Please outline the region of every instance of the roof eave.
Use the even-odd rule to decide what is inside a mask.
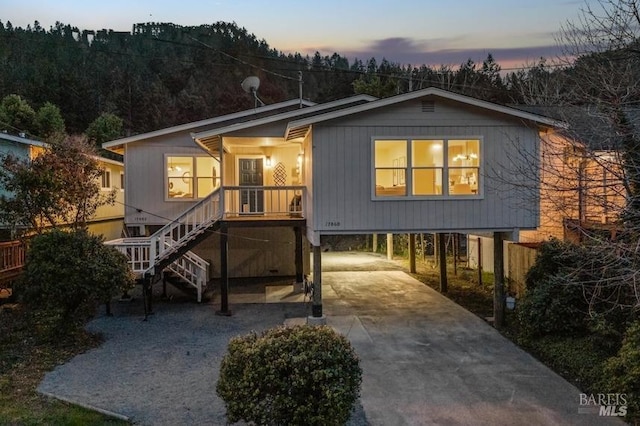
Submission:
[[[433,95],[485,109],[505,114],[551,127],[564,129],[568,127],[568,124],[550,118],[530,113],[513,108],[504,106],[435,88],[428,88],[421,90],[407,93],[362,104],[336,111],[290,122],[287,127],[286,134],[294,129],[310,125],[318,122],[330,120],[356,113],[364,112],[390,105],[431,95]]]
[[[321,104],[314,105],[308,108],[291,111],[241,123],[236,123],[225,127],[191,134],[192,138],[197,142],[200,140],[206,140],[209,138],[215,137],[258,126],[288,119],[303,114],[313,113],[314,108],[318,110],[327,109],[338,106],[345,105],[352,103],[364,101],[368,103],[378,99],[369,95],[357,95],[351,97]],[[349,109],[349,106],[344,109]]]
[[[244,117],[255,113],[256,111],[263,112],[285,107],[294,105],[300,103],[306,107],[311,107],[316,105],[315,103],[307,100],[292,99],[291,100],[256,108],[249,109],[233,113],[198,121],[170,127],[154,131],[106,142],[102,144],[102,148],[118,153],[114,148],[123,150],[123,146],[129,143],[178,132],[185,131],[195,128],[212,124],[227,120]]]

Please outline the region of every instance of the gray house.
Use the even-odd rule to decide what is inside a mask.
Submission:
[[[554,132],[560,123],[541,116],[433,88],[381,99],[362,95],[318,105],[308,102],[290,101],[106,143],[103,147],[124,155],[126,182],[126,204],[125,223],[133,237],[109,242],[128,254],[133,269],[149,281],[167,267],[190,279],[199,291],[209,275],[223,278],[223,311],[227,310],[224,284],[230,276],[295,275],[298,283],[308,271],[313,273],[314,293],[313,317],[321,317],[321,235],[430,232],[491,233],[508,239],[523,229],[534,229],[539,225],[538,192],[533,185],[519,185],[518,159],[537,158],[541,132]],[[308,246],[313,249],[313,271],[309,271]]]

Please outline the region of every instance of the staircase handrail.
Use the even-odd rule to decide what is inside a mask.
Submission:
[[[186,210],[180,215],[165,225],[149,237],[151,245],[150,248],[150,258],[155,261],[146,272],[152,276],[155,272],[155,262],[180,245],[194,235],[209,227],[214,222],[222,218],[223,209],[221,205],[220,188],[217,188],[204,198]],[[178,238],[173,237],[175,232]]]

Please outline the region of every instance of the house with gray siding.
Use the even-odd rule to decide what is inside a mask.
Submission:
[[[241,276],[292,275],[299,283],[310,272],[314,289],[313,318],[322,318],[321,273],[321,236],[378,233],[478,233],[513,239],[520,230],[535,229],[539,223],[538,192],[535,185],[521,185],[519,158],[538,158],[541,134],[555,132],[562,124],[546,117],[433,88],[380,99],[362,95],[318,105],[299,101],[286,102],[106,143],[102,147],[123,154],[127,178],[125,223],[134,237],[109,242],[128,255],[133,269],[147,282],[146,289],[167,268],[192,280],[199,293],[209,276],[222,279],[222,312],[227,311],[226,298],[228,278]],[[309,266],[309,246],[313,254],[313,271]]]

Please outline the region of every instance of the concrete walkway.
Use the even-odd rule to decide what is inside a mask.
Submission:
[[[615,419],[601,418],[594,414],[579,414],[579,391],[507,340],[482,320],[401,271],[397,264],[377,255],[351,253],[323,253],[323,294],[328,323],[349,338],[360,356],[364,373],[361,400],[350,425],[584,425],[623,424]],[[262,288],[253,292],[244,289],[236,300],[230,298],[235,315],[229,318],[212,315],[216,305],[184,303],[162,303],[157,305],[155,315],[147,322],[140,322],[139,305],[119,306],[115,318],[99,317],[89,325],[91,330],[105,333],[106,341],[101,347],[79,356],[48,374],[38,389],[42,392],[123,415],[141,424],[160,425],[225,425],[224,406],[215,394],[219,363],[230,337],[253,329],[258,330],[286,322],[299,322],[310,311],[309,304],[273,299],[278,290]]]

